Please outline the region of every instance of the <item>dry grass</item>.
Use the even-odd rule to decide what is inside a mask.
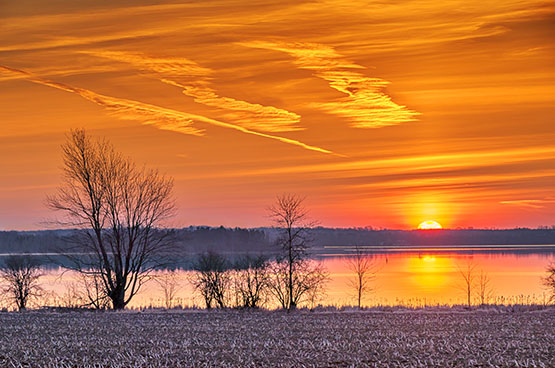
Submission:
[[[455,311],[355,312],[299,312],[288,314],[279,311],[269,312],[230,311],[130,312],[80,312],[58,313],[50,312],[0,313],[0,366],[5,367],[298,367],[450,367],[454,366],[467,367],[555,367],[555,309],[542,311],[503,313],[492,311],[459,312]]]

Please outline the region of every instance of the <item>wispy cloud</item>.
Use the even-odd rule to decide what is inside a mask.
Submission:
[[[88,54],[109,59],[128,63],[141,69],[158,73],[163,74],[169,77],[186,77],[190,78],[207,77],[213,72],[208,68],[204,68],[193,61],[185,58],[177,57],[148,57],[142,53],[99,50],[101,51],[93,51],[81,52]]]
[[[404,175],[411,173],[423,173],[433,170],[452,170],[466,168],[494,167],[506,164],[528,162],[541,159],[550,160],[555,159],[555,147],[551,146],[507,149],[503,148],[482,151],[456,152],[448,154],[434,154],[399,156],[356,160],[346,160],[339,162],[332,162],[259,168],[254,169],[223,171],[216,173],[214,177],[236,176],[240,177],[251,176],[261,176],[278,175],[283,176],[305,174],[316,174],[337,179],[341,178],[361,176],[377,176],[397,174]],[[549,175],[546,171],[539,175]]]
[[[269,49],[284,52],[294,57],[294,63],[301,68],[314,71],[316,76],[327,81],[330,87],[347,95],[334,101],[312,103],[311,106],[349,119],[352,127],[361,128],[378,128],[417,120],[418,113],[394,102],[384,91],[389,82],[379,78],[366,77],[360,70],[365,68],[363,66],[350,62],[332,48],[325,45],[310,43],[293,43],[257,41],[253,42],[242,42],[241,45],[249,47]]]
[[[203,135],[203,130],[197,128],[192,125],[195,123],[202,123],[236,130],[248,134],[276,140],[281,142],[298,146],[313,151],[330,154],[335,154],[334,152],[318,147],[306,144],[296,140],[250,130],[246,128],[195,114],[191,114],[175,110],[131,100],[102,95],[86,89],[79,88],[34,76],[33,74],[20,70],[4,66],[0,66],[0,71],[35,83],[51,87],[76,94],[94,103],[107,109],[112,114],[118,118],[128,120],[137,120],[142,122],[147,125],[152,125],[163,130],[168,130],[191,135]]]
[[[35,83],[51,87],[68,92],[74,93],[108,110],[110,114],[120,119],[129,120],[137,120],[141,121],[145,124],[156,126],[161,129],[170,130],[185,134],[196,135],[198,136],[203,135],[203,131],[192,126],[197,117],[177,111],[135,101],[98,94],[92,91],[41,78],[24,71],[4,66],[0,66],[0,70],[15,77],[19,77]]]
[[[517,206],[522,207],[538,209],[540,208],[544,208],[549,204],[555,204],[555,198],[548,198],[544,199],[531,199],[513,200],[501,201],[498,203]]]
[[[143,71],[156,73],[162,76],[161,81],[182,89],[182,93],[193,98],[195,102],[222,110],[226,110],[221,117],[245,128],[266,132],[277,132],[294,131],[303,129],[298,124],[301,118],[298,114],[282,109],[271,106],[266,106],[219,95],[216,90],[210,87],[212,71],[199,65],[195,62],[184,58],[156,58],[139,53],[115,51],[88,51],[87,54],[127,63]],[[179,82],[174,79],[179,78]]]

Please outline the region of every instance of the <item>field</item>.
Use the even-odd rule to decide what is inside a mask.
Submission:
[[[22,313],[0,313],[0,367],[271,367],[453,367],[491,366],[524,367],[555,367],[555,309],[528,312],[490,311],[461,312],[457,311],[347,312],[305,311],[288,314],[280,311],[219,311],[135,312],[68,312],[64,313],[33,311]]]

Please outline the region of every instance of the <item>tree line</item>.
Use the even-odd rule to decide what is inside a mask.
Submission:
[[[174,242],[173,249],[175,253],[196,253],[210,251],[230,253],[259,252],[272,252],[276,251],[274,229],[254,229],[201,226],[191,226],[186,228],[172,229]],[[42,230],[38,231],[0,231],[0,253],[36,253],[41,254],[58,252],[66,247],[71,249],[71,237],[75,230]]]
[[[443,230],[439,232],[429,232],[414,230],[381,230],[366,228],[327,228],[318,226],[311,229],[312,238],[318,246],[313,248],[312,253],[322,251],[322,246],[334,246],[336,251],[341,251],[341,246],[351,247],[358,244],[379,246],[388,245],[401,246],[438,245],[515,245],[526,244],[530,245],[555,244],[555,228],[490,230],[478,229]],[[202,226],[192,226],[173,230],[174,249],[181,253],[195,253],[209,251],[230,253],[237,252],[274,252],[276,248],[275,243],[278,233],[274,227],[258,228],[233,228]],[[70,230],[44,230],[40,231],[0,231],[0,253],[50,253],[57,252],[67,244],[69,247],[68,239],[74,231]],[[541,248],[517,250],[522,253],[541,251]]]

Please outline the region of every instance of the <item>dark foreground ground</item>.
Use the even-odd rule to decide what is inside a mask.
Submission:
[[[555,367],[555,309],[532,312],[417,312],[300,312],[288,314],[281,312],[178,312],[174,313],[152,312],[95,313],[91,312],[54,313],[50,312],[0,313],[0,367],[254,367],[450,367],[454,366],[467,367]]]

